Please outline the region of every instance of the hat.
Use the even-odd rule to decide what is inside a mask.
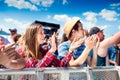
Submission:
[[[15,28],[13,29],[9,29],[10,32],[17,32],[17,29]]]
[[[90,29],[89,34],[90,36],[99,32],[99,31],[103,31],[104,30],[97,27],[94,27]]]
[[[69,20],[65,23],[64,28],[64,34],[65,32],[67,39],[71,31],[74,26],[79,20],[79,19],[74,20],[76,19],[72,20]]]

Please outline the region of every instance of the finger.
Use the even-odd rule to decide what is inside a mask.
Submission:
[[[93,37],[93,41],[96,42],[97,42],[97,36],[95,35],[93,36],[91,37]]]
[[[11,47],[7,48],[6,50],[6,48],[2,51],[4,52],[8,52],[13,50],[14,51],[15,51],[15,47]]]
[[[9,44],[5,46],[4,51],[6,51],[12,48],[15,48],[14,44],[15,46],[15,43],[11,43],[13,44]]]
[[[2,53],[4,51],[5,47],[5,45],[1,45],[0,50]]]
[[[5,55],[9,55],[10,52],[14,52],[15,50],[15,48],[11,48],[7,49],[6,51],[6,49],[3,51]]]
[[[17,52],[12,50],[8,52],[7,52],[6,56],[10,59],[15,59],[16,57]]]
[[[76,39],[75,37],[72,42],[73,44],[76,40]]]
[[[14,46],[15,44],[16,43],[12,43],[7,45],[6,44],[5,49],[8,49]]]

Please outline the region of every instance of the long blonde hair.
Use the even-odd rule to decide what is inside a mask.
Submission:
[[[40,59],[44,56],[42,56],[42,52],[40,52],[41,46],[38,46],[39,44],[38,45],[36,37],[39,29],[42,29],[42,25],[38,23],[34,23],[32,24],[27,28],[25,33],[24,36],[25,41],[25,45],[27,49],[29,56],[33,57],[35,59]]]

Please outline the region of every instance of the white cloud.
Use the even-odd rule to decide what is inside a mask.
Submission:
[[[6,3],[9,5],[7,6],[12,6],[17,8],[20,9],[27,9],[34,10],[38,10],[38,8],[34,5],[33,5],[30,3],[26,1],[22,0],[5,0],[5,4]]]
[[[85,16],[85,21],[83,22],[84,26],[84,28],[87,28],[89,30],[91,27],[96,26],[97,18],[96,19],[97,13],[91,12],[86,12],[82,14],[84,15],[82,16]]]
[[[54,15],[53,19],[54,19],[61,22],[66,22],[67,20],[74,19],[80,19],[80,18],[76,16],[74,17],[69,17],[68,15],[64,14],[62,15]]]
[[[83,24],[84,24],[84,28],[89,30],[91,28],[97,25],[95,24],[97,23],[93,23],[89,21],[84,21]]]
[[[97,22],[97,17],[96,19],[97,13],[91,12],[86,12],[82,14],[87,18],[84,18],[88,21],[93,22]]]
[[[119,31],[120,29],[120,24],[118,27]]]
[[[120,10],[120,3],[114,3],[112,4],[109,5],[114,9]]]
[[[114,4],[110,4],[110,6],[115,7],[119,7],[120,5],[120,3],[112,3]]]
[[[50,7],[54,2],[54,0],[30,0],[33,4],[40,5],[44,7]]]
[[[108,25],[104,25],[99,28],[104,29],[106,30],[108,27]]]
[[[63,0],[62,4],[64,5],[68,3],[67,0]]]
[[[26,27],[32,23],[26,22],[21,22],[21,21],[10,18],[5,18],[4,21],[5,21],[7,26],[10,26],[9,28],[13,27],[11,28],[17,28],[18,30],[18,32],[23,33],[21,32],[25,31]],[[7,25],[7,24],[8,24],[9,25]],[[19,32],[19,30],[20,30],[20,31]]]
[[[100,11],[102,12],[99,13],[100,16],[103,16],[101,17],[108,21],[113,21],[117,20],[117,17],[118,15],[115,11],[111,10],[104,9]]]

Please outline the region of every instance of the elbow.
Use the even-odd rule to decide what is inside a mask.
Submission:
[[[80,67],[83,63],[75,61],[73,63],[69,63],[70,67]]]

